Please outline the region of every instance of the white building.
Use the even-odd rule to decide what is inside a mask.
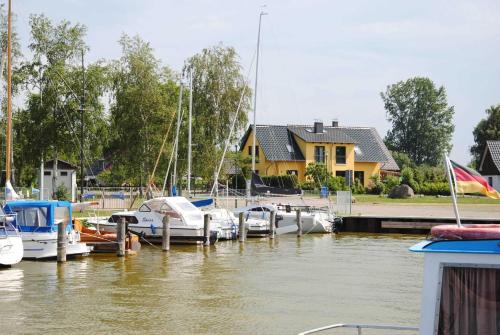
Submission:
[[[43,184],[38,183],[39,186],[42,193],[42,199],[46,200],[51,198],[58,186],[62,185],[66,188],[70,196],[71,201],[75,202],[77,198],[77,194],[76,171],[77,167],[65,161],[61,160],[57,160],[57,169],[54,177],[54,160],[45,162],[43,172]]]
[[[487,141],[482,157],[478,172],[488,181],[489,185],[495,189],[500,192],[500,141]]]

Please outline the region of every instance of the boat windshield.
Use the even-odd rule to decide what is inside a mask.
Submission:
[[[16,222],[17,220],[17,225],[21,226],[42,227],[47,226],[47,207],[18,207],[20,208],[13,207],[13,212],[17,214]]]
[[[150,209],[152,211],[163,214],[167,212],[172,212],[173,210],[168,204],[163,201],[152,201],[147,204],[147,205]]]

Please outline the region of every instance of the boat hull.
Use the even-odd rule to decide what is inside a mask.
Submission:
[[[22,236],[24,251],[23,259],[42,259],[57,258],[57,232],[45,233],[31,233],[23,232]],[[69,236],[67,240],[66,251],[66,257],[79,256],[86,256],[91,252],[92,248],[83,243],[80,242],[72,236]]]
[[[21,236],[17,235],[18,236],[9,236],[0,238],[0,266],[10,266],[19,263],[23,257],[23,242]]]
[[[170,226],[170,237],[171,243],[184,244],[202,243],[204,240],[204,233],[203,228],[192,227],[184,226],[180,227],[174,226]],[[164,228],[152,225],[129,224],[128,229],[134,233],[142,236],[145,241],[152,243],[161,243]],[[93,225],[100,231],[104,233],[116,233],[116,224],[108,221],[104,221],[97,223],[89,220],[88,223]]]

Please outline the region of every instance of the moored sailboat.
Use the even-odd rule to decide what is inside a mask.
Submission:
[[[5,196],[6,200],[17,198],[17,195],[10,182],[11,172],[11,156],[12,148],[11,144],[12,134],[12,90],[11,86],[12,78],[12,47],[11,43],[12,25],[11,0],[8,1],[8,35],[7,58],[8,75],[7,82],[7,118],[6,141],[6,173]],[[9,266],[20,262],[23,257],[23,244],[22,239],[15,226],[11,222],[13,217],[5,215],[0,209],[0,265]]]

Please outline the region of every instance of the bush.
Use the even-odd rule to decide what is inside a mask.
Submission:
[[[395,176],[387,176],[384,181],[385,185],[385,190],[386,192],[390,192],[395,186],[399,186],[401,182],[400,178]]]
[[[380,175],[376,174],[378,175],[373,175],[370,177],[371,185],[367,192],[370,194],[378,194],[376,195],[384,194],[385,192],[385,184],[381,181],[380,176]]]
[[[425,182],[421,185],[420,192],[421,194],[428,195],[450,195],[449,183],[445,182]]]
[[[61,184],[61,185],[58,186],[54,195],[54,196],[56,200],[61,200],[70,201],[71,199],[68,190],[65,186]]]
[[[343,177],[336,177],[330,176],[328,179],[326,187],[327,186],[329,190],[329,191],[333,192],[340,191],[348,190],[348,188],[346,184],[345,183],[345,178]]]
[[[420,187],[419,183],[415,180],[414,174],[414,170],[410,167],[406,167],[402,169],[401,174],[401,184],[405,184],[411,187],[415,193],[419,193],[420,191]]]
[[[315,182],[313,181],[307,181],[299,183],[298,183],[297,187],[303,190],[314,190],[315,188]]]
[[[359,179],[355,178],[354,185],[353,184],[351,190],[353,194],[362,194],[366,193],[366,190],[364,186]]]

